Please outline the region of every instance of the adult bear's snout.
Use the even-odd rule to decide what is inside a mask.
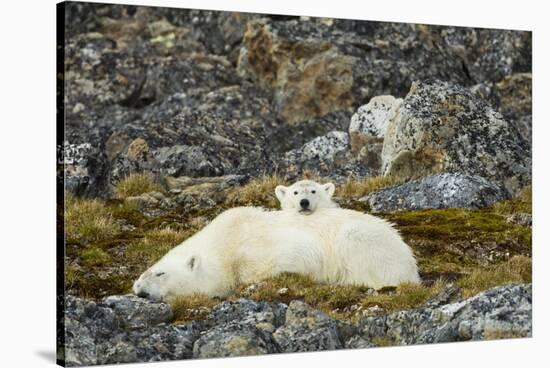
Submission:
[[[303,199],[300,201],[300,205],[302,209],[307,209],[309,207],[310,203],[308,199]]]
[[[139,291],[137,294],[137,296],[143,298],[148,299],[150,298],[150,294],[144,291]]]

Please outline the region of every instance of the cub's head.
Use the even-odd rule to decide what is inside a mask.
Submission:
[[[302,180],[288,187],[280,185],[276,187],[275,192],[276,196],[280,202],[282,210],[296,211],[297,212],[305,215],[309,215],[319,208],[330,208],[337,207],[336,203],[331,200],[335,190],[334,184],[328,183],[322,185],[310,180]]]

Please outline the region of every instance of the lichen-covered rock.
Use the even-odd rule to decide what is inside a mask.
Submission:
[[[369,206],[373,212],[386,212],[444,208],[465,208],[474,209],[489,206],[496,202],[507,198],[507,192],[497,185],[479,176],[475,176],[458,173],[440,173],[393,187],[380,190],[360,199],[368,202]]]
[[[499,110],[507,120],[515,124],[521,133],[527,141],[531,142],[532,132],[532,77],[531,73],[516,73],[505,78],[496,84],[496,89],[499,101],[498,104]]]
[[[215,306],[205,321],[208,326],[222,325],[234,321],[244,324],[252,325],[261,329],[271,330],[272,333],[275,328],[281,326],[284,322],[287,305],[279,303],[257,302],[246,299],[238,299],[237,301],[231,302],[224,302]]]
[[[466,89],[459,86],[439,81],[415,82],[394,117],[388,124],[382,152],[382,170],[385,175],[393,175],[409,177],[443,171],[482,176],[492,181],[502,183],[509,193],[515,193],[529,183],[531,175],[531,153],[529,144],[521,135],[515,126],[503,119],[501,115]]]
[[[392,119],[402,100],[389,95],[373,97],[368,104],[361,106],[352,117],[349,127],[350,142],[352,154],[373,173],[378,173],[382,164],[381,154],[383,147],[384,137],[388,121]]]
[[[109,176],[107,159],[103,153],[96,147],[89,143],[76,144],[72,144],[66,141],[62,147],[58,147],[63,166],[64,172],[59,174],[64,178],[65,189],[79,196],[96,196],[103,197],[109,194]]]
[[[263,302],[256,302],[245,299],[240,299],[234,302],[224,302],[215,306],[204,322],[204,326],[208,326],[208,331],[197,340],[194,346],[194,357],[201,358],[264,354],[280,352],[279,348],[271,334],[275,329],[283,323],[286,309],[286,305]]]
[[[66,296],[65,307],[65,361],[68,366],[119,363],[127,363],[143,361],[158,361],[172,359],[183,359],[192,357],[192,345],[198,336],[198,332],[192,324],[179,326],[165,325],[172,319],[172,312],[168,304],[151,302],[134,296],[110,296],[97,303],[70,296]]]
[[[333,111],[354,107],[376,95],[384,94],[403,95],[413,79],[434,76],[461,83],[468,84],[468,77],[453,50],[439,47],[437,37],[431,37],[428,31],[419,26],[406,24],[371,24],[374,31],[368,38],[352,32],[345,33],[333,26],[334,22],[321,22],[314,20],[293,20],[282,22],[274,22],[263,19],[249,21],[244,37],[238,64],[240,74],[249,77],[274,90],[276,110],[284,121],[293,124],[312,117],[321,116]]]
[[[279,167],[285,168],[288,173],[295,173],[299,174],[305,171],[309,171],[336,178],[340,177],[359,176],[366,176],[369,170],[360,162],[351,156],[349,141],[349,136],[346,132],[338,131],[332,131],[305,144],[301,148],[292,150],[285,154]]]
[[[144,298],[140,298],[134,295],[124,295],[122,296],[110,296],[102,299],[98,306],[102,307],[106,307],[112,310],[121,323],[121,327],[133,329],[138,328],[145,328],[172,321],[173,316],[172,311],[169,305],[164,303],[153,303]]]
[[[403,99],[397,99],[392,96],[378,96],[372,98],[369,103],[360,107],[352,117],[349,127],[349,132],[351,140],[352,151],[357,152],[365,144],[373,140],[384,137],[388,121],[392,119],[395,112],[402,100]]]
[[[193,357],[198,358],[209,358],[267,354],[280,352],[278,347],[270,333],[249,324],[244,324],[233,321],[226,324],[210,329],[195,342],[193,350]]]
[[[532,226],[532,214],[528,213],[523,213],[519,212],[521,213],[515,213],[508,216],[507,215],[506,221],[510,223],[516,224],[524,226]]]
[[[322,312],[313,309],[306,304],[300,301],[292,301],[287,309],[286,314],[285,324],[274,332],[273,336],[280,347],[282,352],[302,352],[307,351],[330,350],[342,348],[342,343],[338,334],[338,330],[336,322]]]
[[[354,336],[347,341],[346,340],[345,347],[347,349],[364,349],[369,348],[376,347],[376,345],[360,336]]]
[[[464,67],[471,79],[480,82],[486,81],[491,82],[498,82],[507,76],[519,72],[530,72],[532,61],[531,55],[532,41],[532,33],[527,31],[519,31],[496,29],[487,29],[455,27],[434,27],[443,41],[443,47],[449,48],[455,51],[456,55],[462,59]]]
[[[377,337],[384,337],[390,339],[397,344],[403,345],[472,340],[479,340],[520,337],[530,337],[532,332],[532,296],[531,285],[511,285],[495,287],[463,301],[442,305],[432,304],[417,309],[395,312],[386,316],[363,318],[359,323],[362,333],[362,337],[368,340]]]

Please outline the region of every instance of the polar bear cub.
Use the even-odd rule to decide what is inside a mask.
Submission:
[[[203,293],[212,296],[226,296],[240,283],[252,283],[286,272],[308,275],[318,282],[342,285],[364,285],[377,289],[387,286],[395,286],[404,282],[419,282],[418,268],[412,251],[391,224],[382,219],[356,211],[337,208],[318,208],[311,216],[304,216],[292,211],[269,211],[253,207],[240,207],[225,211],[203,229],[166,254],[163,258],[144,272],[134,284],[133,291],[139,296],[154,300],[165,300],[174,296],[187,296],[196,293]]]
[[[281,209],[285,211],[292,211],[307,215],[312,214],[317,208],[335,208],[339,206],[331,199],[336,189],[333,183],[327,183],[322,185],[312,180],[304,180],[296,182],[292,185],[287,187],[282,185],[277,186],[275,190],[275,194],[281,205]]]

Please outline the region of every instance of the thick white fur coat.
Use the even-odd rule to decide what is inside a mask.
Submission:
[[[172,250],[142,275],[134,285],[134,292],[145,293],[159,300],[174,295],[187,295],[199,292],[214,296],[226,296],[238,283],[252,283],[285,272],[294,272],[310,276],[317,281],[340,285],[361,284],[378,289],[387,286],[395,286],[403,282],[419,282],[418,270],[413,253],[390,223],[376,217],[351,210],[336,208],[319,208],[311,215],[305,216],[287,211],[266,211],[259,208],[241,207],[225,211],[202,230]]]

